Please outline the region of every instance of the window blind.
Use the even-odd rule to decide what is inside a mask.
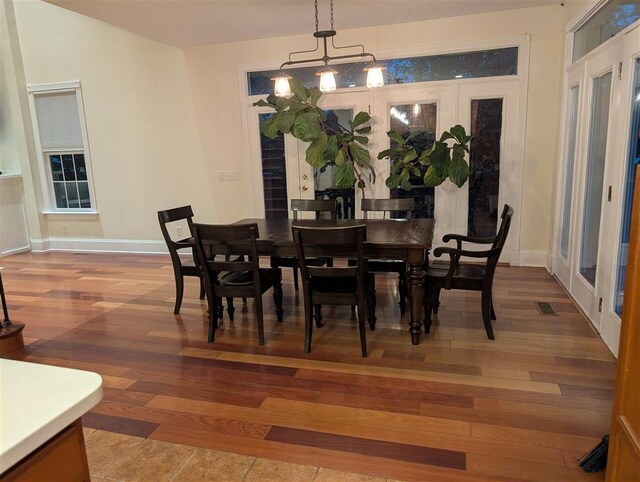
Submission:
[[[59,92],[59,93],[37,94],[34,99],[42,150],[79,149],[84,149],[76,92]]]

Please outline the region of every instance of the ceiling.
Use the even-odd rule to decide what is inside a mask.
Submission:
[[[174,46],[185,47],[307,33],[314,30],[313,0],[45,0],[51,3],[126,29],[146,37]],[[335,29],[344,29],[382,25],[547,5],[560,4],[562,0],[335,0]],[[320,29],[329,28],[328,18],[329,0],[319,0],[320,14]]]

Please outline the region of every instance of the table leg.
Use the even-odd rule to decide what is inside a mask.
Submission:
[[[423,284],[425,278],[425,274],[423,270],[424,259],[418,260],[410,260],[409,269],[407,275],[410,318],[409,329],[411,336],[412,345],[418,345],[420,340],[420,336],[422,329],[424,295]]]

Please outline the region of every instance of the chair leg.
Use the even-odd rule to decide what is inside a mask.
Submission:
[[[212,295],[211,293],[207,293],[208,311],[209,325],[208,338],[208,342],[211,343],[214,341],[215,336],[215,332],[218,327],[218,317],[219,309],[218,305],[221,304],[221,299]]]
[[[204,300],[205,296],[205,292],[204,279],[203,277],[200,277],[200,293],[199,298],[200,300]]]
[[[401,316],[405,316],[406,307],[407,287],[406,278],[406,274],[402,271],[399,275],[399,304]]]
[[[374,290],[370,290],[367,295],[366,304],[367,304],[368,318],[371,331],[375,331],[375,327],[377,319],[375,315],[376,305],[376,296]]]
[[[176,297],[174,309],[174,314],[179,314],[182,302],[183,296],[184,286],[184,282],[183,277],[178,268],[178,271],[176,271],[174,266],[175,281],[176,287]]]
[[[323,326],[322,322],[322,318],[321,305],[315,303],[314,307],[315,317],[315,321],[316,327],[320,328],[321,327]]]
[[[231,297],[227,297],[227,311],[229,318],[230,322],[234,320],[234,315],[235,309],[233,303],[233,298]]]
[[[490,340],[494,340],[495,338],[492,326],[491,317],[491,293],[490,289],[483,289],[482,294],[482,315],[485,328],[487,335]]]
[[[438,314],[440,303],[440,297],[441,289],[439,288],[435,290],[433,308],[433,314]]]
[[[217,319],[222,320],[223,318],[224,308],[221,297],[216,297],[217,302],[215,306],[215,307],[217,318]]]
[[[262,296],[258,294],[255,299],[258,330],[259,343],[261,347],[265,345],[264,329],[263,320],[263,313]]]
[[[496,316],[493,303],[493,301],[491,298],[491,318],[492,320],[496,320],[497,319]]]
[[[367,349],[366,340],[365,315],[365,302],[364,297],[359,297],[358,302],[358,311],[357,315],[360,337],[362,357],[368,357]]]
[[[273,288],[273,293],[274,301],[276,308],[276,313],[278,321],[281,322],[283,321],[283,292],[281,278],[281,273]]]
[[[305,299],[305,330],[304,353],[310,353],[311,347],[311,343],[313,328],[313,306],[310,300]]]
[[[433,290],[425,286],[424,291],[424,327],[425,333],[429,335],[432,322],[432,313],[434,308],[434,304],[435,294]]]
[[[293,269],[293,275],[294,287],[295,291],[298,291],[299,289],[298,276],[298,268],[299,267],[295,266],[291,269]]]

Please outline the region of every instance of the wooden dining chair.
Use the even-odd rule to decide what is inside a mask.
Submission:
[[[264,332],[262,295],[272,287],[278,321],[283,322],[281,271],[279,268],[260,268],[256,241],[259,236],[257,224],[227,225],[209,225],[193,224],[197,256],[203,269],[205,290],[209,307],[209,328],[208,341],[213,343],[219,319],[221,319],[218,300],[224,297],[231,307],[233,298],[255,298],[259,345],[265,345]],[[227,256],[227,248],[231,243],[238,252],[239,257],[231,259]]]
[[[413,205],[413,198],[406,198],[404,199],[362,199],[361,207],[363,212],[364,219],[368,219],[368,214],[372,212],[383,212],[383,218],[396,219],[401,218],[410,219],[412,215]],[[402,260],[386,259],[370,259],[367,263],[367,271],[375,273],[397,273],[399,281],[399,304],[401,316],[405,315],[406,306],[407,288],[406,275],[407,267],[406,262]]]
[[[305,331],[304,352],[309,353],[311,348],[314,312],[317,327],[322,326],[321,308],[322,304],[357,306],[357,314],[360,336],[362,356],[367,357],[365,319],[368,313],[370,324],[375,318],[373,311],[375,303],[373,299],[375,295],[374,276],[365,272],[365,264],[363,243],[366,239],[366,225],[358,225],[346,227],[335,227],[321,228],[293,226],[292,231],[301,273],[304,297],[305,319]],[[333,258],[352,258],[355,252],[356,266],[335,267],[331,266],[319,266],[307,261],[314,260],[312,256],[314,247],[320,248]]]
[[[299,213],[304,212],[313,212],[316,216],[316,220],[320,218],[321,213],[328,213],[331,219],[336,219],[337,207],[337,203],[336,199],[291,199],[291,208],[293,216],[293,220],[298,220]],[[297,258],[292,256],[278,256],[276,257],[271,257],[271,266],[275,268],[284,267],[289,267],[293,269],[294,288],[297,292],[299,288],[298,279],[298,274],[299,264]],[[310,257],[309,262],[318,265],[331,264],[330,258],[319,258],[311,259]]]
[[[432,313],[437,313],[438,309],[441,290],[459,289],[464,290],[481,291],[482,316],[486,332],[489,339],[495,339],[492,322],[496,317],[493,305],[492,288],[495,271],[499,258],[507,239],[514,211],[511,206],[505,204],[501,217],[501,223],[496,236],[485,238],[476,238],[455,234],[448,234],[443,237],[443,242],[456,241],[457,247],[445,247],[435,248],[434,257],[439,257],[447,253],[450,259],[448,263],[436,261],[429,266],[424,286],[425,290],[425,332],[429,333],[432,321]],[[492,245],[489,249],[480,251],[464,249],[463,243]],[[460,263],[460,258],[464,256],[480,260],[485,259],[484,264]]]
[[[184,276],[191,276],[198,277],[200,281],[200,294],[199,298],[203,300],[205,296],[203,274],[197,261],[194,238],[192,236],[178,240],[173,240],[168,231],[167,224],[178,221],[186,221],[191,234],[193,227],[193,211],[190,205],[157,212],[161,231],[170,254],[174,273],[176,289],[176,298],[174,310],[174,314],[179,314],[180,308],[182,303],[184,287]],[[180,258],[179,250],[191,250],[191,259],[187,260]]]

